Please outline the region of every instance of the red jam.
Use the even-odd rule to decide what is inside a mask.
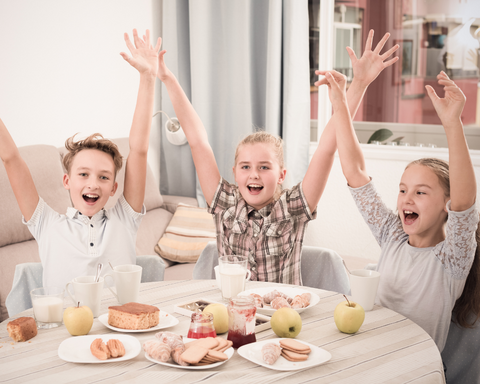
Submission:
[[[208,327],[199,327],[193,330],[189,329],[187,336],[188,338],[192,338],[197,339],[209,337],[216,337],[216,332]]]
[[[239,332],[229,332],[228,335],[227,340],[229,340],[233,342],[233,348],[237,349],[238,348],[244,345],[251,343],[256,342],[256,338],[255,333],[247,334],[249,335],[244,335]]]
[[[231,299],[228,306],[229,326],[228,336],[227,339],[233,342],[233,347],[238,348],[243,345],[251,343],[256,341],[255,332],[255,319],[256,309],[253,296],[238,296]]]
[[[197,339],[209,337],[216,337],[216,334],[213,323],[213,315],[210,313],[193,313],[191,316],[191,322],[187,337]]]

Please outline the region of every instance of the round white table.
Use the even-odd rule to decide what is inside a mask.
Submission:
[[[61,342],[71,336],[63,325],[58,328],[38,331],[38,335],[29,341],[16,343],[8,336],[7,324],[13,317],[0,323],[0,383],[57,383],[72,382],[84,384],[89,383],[116,383],[126,381],[145,383],[225,383],[229,382],[242,383],[352,383],[444,383],[444,373],[440,354],[434,342],[422,328],[400,314],[376,305],[372,311],[366,313],[364,324],[356,334],[350,335],[339,332],[334,323],[333,314],[336,305],[345,299],[338,293],[305,287],[301,287],[319,295],[321,302],[301,313],[303,327],[297,338],[323,348],[332,354],[332,359],[321,365],[300,371],[276,371],[255,364],[243,358],[236,352],[228,362],[215,368],[195,371],[168,367],[153,363],[146,359],[142,350],[136,358],[127,361],[98,364],[82,364],[66,362],[58,357],[58,348]],[[142,284],[140,290],[140,302],[156,306],[178,318],[180,323],[165,330],[187,335],[190,318],[174,312],[174,305],[203,298],[221,303],[221,294],[213,280],[190,280],[186,281],[168,281]],[[109,305],[118,305],[113,295],[105,288],[102,300],[101,313],[107,313]],[[89,335],[98,335],[115,333],[96,319]],[[255,282],[247,282],[247,289],[283,286],[278,284]],[[141,333],[127,333],[143,342],[154,337],[155,332]],[[259,341],[278,337],[269,329],[256,334]],[[14,317],[32,316],[32,310],[28,310]],[[65,300],[65,306],[72,306],[69,301]]]

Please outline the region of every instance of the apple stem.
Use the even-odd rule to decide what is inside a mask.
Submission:
[[[78,301],[77,308],[79,308],[80,301],[79,303]]]
[[[347,301],[349,307],[351,307],[352,306],[349,301],[347,297],[345,296],[347,295],[343,295]]]

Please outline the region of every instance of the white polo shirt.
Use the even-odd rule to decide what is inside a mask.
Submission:
[[[43,267],[43,286],[57,286],[62,288],[75,277],[96,274],[96,265],[100,262],[107,266],[109,260],[114,266],[124,264],[135,264],[136,260],[135,244],[137,231],[145,212],[144,205],[141,213],[135,212],[122,195],[114,207],[108,210],[102,209],[90,219],[80,213],[77,209],[69,207],[65,215],[56,212],[41,198],[31,219],[27,222],[22,219],[38,243],[40,257]],[[110,268],[104,268],[102,275],[109,272]]]

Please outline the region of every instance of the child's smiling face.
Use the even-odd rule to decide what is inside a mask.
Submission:
[[[263,143],[257,143],[253,144],[245,144],[238,148],[237,157],[237,162],[233,169],[236,183],[242,196],[249,205],[258,210],[264,207],[273,201],[277,186],[283,183],[286,175],[286,170],[280,168],[275,152],[271,144]]]
[[[404,172],[399,187],[399,193],[397,201],[397,206],[404,230],[409,236],[410,245],[418,247],[426,247],[433,246],[444,240],[444,234],[443,227],[447,217],[446,204],[448,200],[436,174],[431,169],[426,166],[417,164],[409,166]]]
[[[74,207],[84,215],[91,217],[102,209],[107,202],[109,197],[114,195],[117,187],[115,180],[115,169],[112,157],[107,153],[94,149],[85,149],[76,154],[73,160],[69,174],[64,175],[63,183],[65,188],[70,190],[70,194]]]

